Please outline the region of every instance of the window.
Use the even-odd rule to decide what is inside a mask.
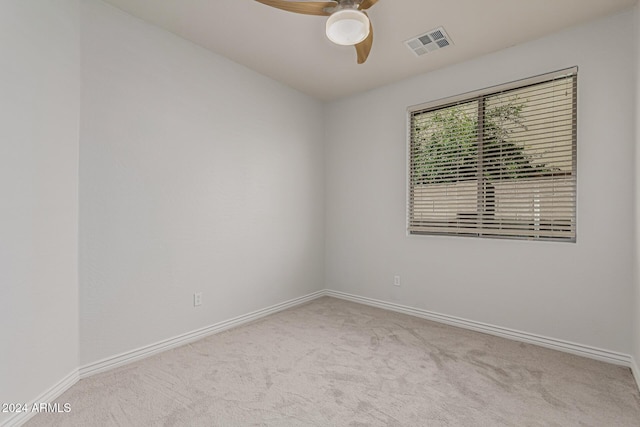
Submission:
[[[558,72],[416,107],[410,109],[408,226],[410,234],[428,234],[542,240],[576,241],[576,178],[577,68]]]

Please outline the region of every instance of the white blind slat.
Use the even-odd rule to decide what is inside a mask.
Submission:
[[[575,241],[576,235],[576,188],[577,70],[554,73],[549,79],[538,77],[517,84],[512,83],[483,92],[476,92],[466,99],[460,96],[410,112],[409,143],[409,229],[410,233]]]

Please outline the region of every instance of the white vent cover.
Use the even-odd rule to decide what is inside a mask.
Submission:
[[[453,43],[442,26],[438,28],[406,41],[405,42],[408,48],[418,56],[420,56],[448,46],[453,45]]]

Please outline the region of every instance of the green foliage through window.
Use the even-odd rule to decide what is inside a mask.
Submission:
[[[470,108],[468,104],[454,106],[424,113],[414,119],[415,127],[412,131],[414,136],[415,152],[413,156],[412,181],[423,184],[454,182],[477,179],[479,152],[480,146],[484,157],[482,175],[484,179],[493,180],[524,178],[543,173],[551,174],[554,170],[543,163],[536,163],[533,155],[526,152],[523,143],[511,136],[517,128],[527,129],[522,119],[522,112],[527,103],[514,97],[506,104],[490,107],[484,113],[484,120],[480,121],[476,108]]]
[[[413,110],[410,117],[410,170],[409,231],[421,234],[443,234],[575,241],[576,189],[577,80],[575,71],[554,73],[548,80],[538,78],[519,87],[512,84],[506,90],[488,91],[454,103],[445,101],[430,108]]]

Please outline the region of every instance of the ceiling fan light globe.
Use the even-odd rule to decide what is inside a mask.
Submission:
[[[326,25],[326,33],[328,38],[334,43],[340,45],[355,45],[366,39],[369,34],[370,28],[369,18],[361,11],[353,9],[343,9],[332,14],[328,19]]]

